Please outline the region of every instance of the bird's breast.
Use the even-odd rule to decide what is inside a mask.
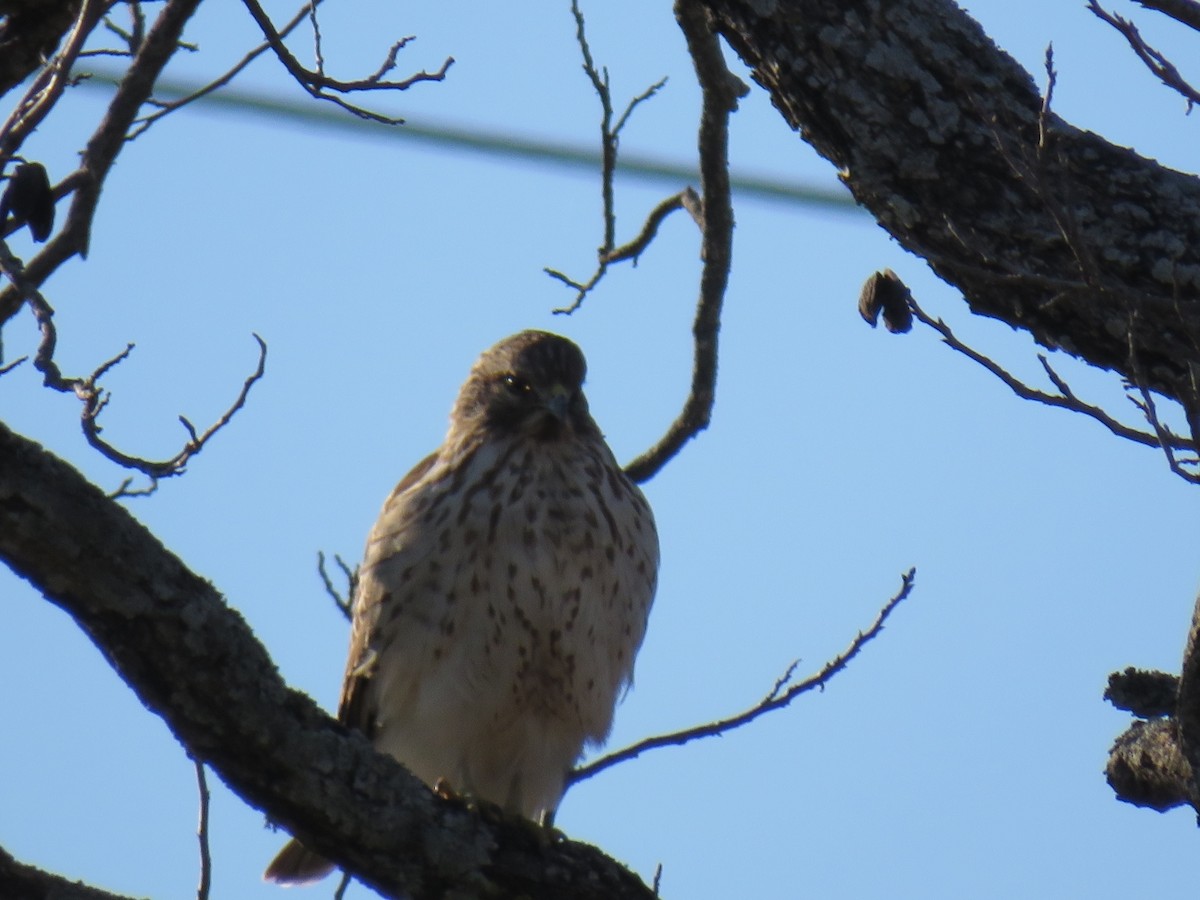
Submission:
[[[566,444],[516,443],[503,453],[483,454],[473,461],[463,482],[477,489],[456,491],[459,501],[448,508],[446,540],[464,542],[454,571],[448,575],[446,588],[457,598],[453,629],[462,639],[459,651],[473,676],[470,687],[485,694],[502,690],[504,707],[513,713],[532,711],[551,718],[577,720],[594,740],[608,733],[616,696],[632,676],[633,660],[642,639],[653,591],[658,551],[652,516],[639,491],[621,475],[606,447],[592,448]]]

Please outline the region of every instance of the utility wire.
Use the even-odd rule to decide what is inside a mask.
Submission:
[[[195,103],[236,114],[251,115],[270,122],[287,122],[366,136],[458,149],[487,155],[535,161],[565,167],[598,171],[601,164],[599,153],[583,145],[527,138],[507,133],[441,123],[423,125],[409,121],[397,127],[355,117],[343,111],[307,99],[296,101],[228,86],[197,99]],[[731,182],[734,192],[744,197],[826,208],[837,211],[858,213],[860,209],[846,190],[832,189],[731,172]],[[689,166],[641,155],[625,153],[618,158],[617,171],[625,176],[677,185],[697,181],[699,171]],[[176,100],[199,91],[203,85],[162,78],[156,84],[156,96],[163,101]],[[120,77],[111,73],[94,71],[79,84],[106,91],[119,83]]]

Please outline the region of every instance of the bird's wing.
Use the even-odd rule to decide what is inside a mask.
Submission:
[[[354,600],[350,646],[338,711],[338,721],[362,731],[370,738],[374,729],[376,716],[369,683],[376,668],[376,652],[375,641],[381,601],[386,593],[384,585],[375,575],[375,569],[382,560],[380,543],[376,538],[396,519],[397,505],[404,502],[404,496],[433,466],[439,456],[436,451],[421,461],[398,483],[389,496],[370,537]]]

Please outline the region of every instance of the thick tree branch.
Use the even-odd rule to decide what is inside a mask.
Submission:
[[[16,900],[131,900],[127,896],[115,894],[88,886],[16,861],[4,849],[0,847],[0,897]]]
[[[117,504],[63,462],[0,424],[0,559],[71,615],[147,707],[156,712],[196,759],[209,765],[236,793],[370,885],[390,896],[405,892],[416,898],[459,896],[526,896],[532,898],[650,898],[652,893],[639,879],[589,846],[568,841],[547,841],[521,822],[488,820],[455,802],[439,800],[396,762],[375,752],[360,734],[347,732],[305,696],[287,688],[266,653],[237,613],[228,608],[212,586],[189,570]]]
[[[750,67],[788,122],[837,167],[856,197],[903,246],[926,259],[939,275],[961,289],[972,310],[1029,331],[1036,340],[1133,379],[1131,338],[1149,387],[1194,407],[1190,366],[1200,355],[1200,180],[1164,167],[1046,114],[1030,76],[989,40],[980,27],[950,0],[704,0],[718,29]],[[1081,271],[1081,249],[1095,260],[1096,271]],[[1059,224],[1066,212],[1082,247]]]

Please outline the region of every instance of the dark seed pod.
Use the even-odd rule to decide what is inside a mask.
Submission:
[[[892,333],[904,333],[912,328],[912,314],[909,306],[910,290],[890,268],[871,274],[864,284],[859,299],[859,312],[863,319],[875,328],[881,311],[885,327]]]

